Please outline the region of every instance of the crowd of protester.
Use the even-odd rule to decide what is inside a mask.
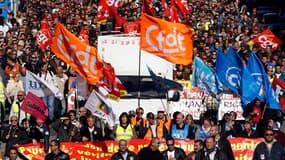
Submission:
[[[68,80],[77,75],[68,66],[54,55],[49,48],[45,50],[39,49],[36,44],[36,35],[39,30],[42,19],[46,16],[53,32],[57,20],[61,22],[73,33],[78,36],[82,26],[90,31],[88,33],[90,45],[96,46],[98,36],[109,29],[115,29],[114,17],[110,23],[97,22],[96,17],[98,9],[98,1],[94,0],[77,1],[73,0],[51,0],[43,1],[37,0],[29,1],[22,0],[19,4],[16,14],[10,13],[8,19],[0,18],[0,64],[2,69],[1,74],[2,83],[0,87],[1,92],[7,92],[5,98],[4,94],[0,94],[1,110],[1,140],[7,145],[3,155],[13,159],[17,147],[22,144],[29,143],[47,143],[51,139],[58,139],[49,143],[53,154],[48,154],[47,159],[53,159],[60,154],[67,159],[68,155],[59,150],[59,142],[81,142],[107,140],[117,140],[119,144],[119,152],[112,157],[112,159],[131,157],[142,159],[155,158],[157,160],[170,157],[178,159],[205,159],[210,155],[210,159],[234,159],[230,144],[226,138],[239,137],[253,138],[265,136],[265,145],[272,145],[273,140],[268,140],[268,135],[272,137],[273,131],[280,130],[283,115],[264,118],[264,105],[258,101],[254,102],[244,114],[245,122],[236,121],[237,116],[235,112],[226,113],[221,121],[217,121],[216,115],[202,114],[200,121],[194,121],[192,115],[185,115],[180,112],[176,112],[170,117],[163,111],[145,113],[143,108],[139,108],[135,111],[125,112],[119,115],[119,124],[112,128],[102,123],[100,119],[92,115],[84,106],[84,101],[79,106],[79,112],[67,109],[66,99],[60,100],[51,95],[43,98],[49,109],[48,121],[44,122],[24,112],[20,107],[25,97],[24,88],[26,69],[38,75],[48,82],[58,86],[61,92],[66,96],[74,92],[73,88],[65,85]],[[219,47],[227,48],[231,46],[246,60],[252,50],[256,52],[264,64],[272,75],[283,77],[285,72],[285,53],[281,46],[276,52],[270,48],[262,49],[255,44],[251,49],[248,45],[248,41],[262,31],[262,20],[256,14],[256,8],[247,5],[244,1],[221,0],[188,0],[187,5],[192,14],[180,15],[181,21],[193,28],[194,55],[201,57],[208,66],[215,68],[216,54]],[[142,8],[141,2],[135,0],[121,1],[118,13],[129,21],[139,20]],[[149,139],[151,144],[136,155],[127,150],[127,140],[136,138]],[[175,139],[195,140],[193,152],[186,156],[183,150],[173,146]],[[190,80],[192,66],[177,65],[174,76],[174,80]],[[161,1],[152,1],[156,16],[167,20],[170,17],[164,17]],[[157,150],[161,141],[166,142],[168,149],[162,153]],[[263,146],[258,146],[254,159],[260,159],[261,150],[267,150]],[[284,153],[277,144],[277,149],[273,146],[280,154]],[[275,160],[279,159],[276,154],[264,156],[276,156]]]

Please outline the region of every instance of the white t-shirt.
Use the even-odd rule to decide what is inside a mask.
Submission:
[[[171,151],[167,151],[167,153],[168,159],[175,158],[175,150]]]

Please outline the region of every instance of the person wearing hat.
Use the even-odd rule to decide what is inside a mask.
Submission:
[[[269,127],[265,129],[264,140],[263,142],[259,143],[256,147],[254,151],[253,160],[283,160],[285,159],[285,155],[284,148],[281,143],[276,140],[274,132],[272,128]]]
[[[81,137],[80,138],[79,130],[76,126],[72,124],[68,113],[64,113],[60,118],[60,119],[55,122],[54,123],[52,126],[55,131],[57,132],[58,138],[60,142],[71,142],[80,141]]]

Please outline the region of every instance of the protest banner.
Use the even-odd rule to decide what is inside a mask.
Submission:
[[[241,99],[238,97],[234,97],[233,94],[224,94],[221,96],[221,100],[219,104],[218,115],[218,120],[222,120],[224,114],[229,112],[233,111],[237,113],[237,120],[244,120],[244,117],[242,116],[243,112],[243,109],[241,105]]]
[[[70,155],[71,160],[80,160],[78,159],[91,160],[98,159],[102,160],[106,160],[110,159],[113,154],[118,151],[118,145],[116,141],[102,141],[98,142],[89,142],[85,143],[67,142],[61,142],[61,149]],[[255,149],[256,145],[263,140],[260,138],[256,139],[234,138],[229,140],[236,160],[248,160],[252,159],[254,149]],[[26,144],[18,148],[19,152],[27,158],[33,160],[40,160],[44,159],[44,153],[42,144]],[[137,153],[143,148],[149,145],[149,141],[142,139],[133,139],[128,142],[128,149],[133,152]],[[175,146],[183,149],[187,155],[189,153],[194,150],[194,140],[189,141],[179,140],[175,140]],[[159,150],[163,151],[168,148],[165,143],[161,143]]]

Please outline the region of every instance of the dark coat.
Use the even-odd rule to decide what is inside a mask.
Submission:
[[[129,153],[127,155],[127,159],[125,160],[138,160],[138,157],[137,156],[134,152],[130,151],[126,151]],[[122,154],[120,153],[122,152],[117,151],[119,152],[117,152],[114,154],[113,155],[111,158],[111,160],[122,160],[123,158]]]
[[[79,130],[76,126],[71,123],[70,123],[67,125],[66,125],[62,122],[60,121],[62,120],[57,120],[59,121],[55,121],[52,125],[52,127],[57,133],[57,135],[59,139],[59,141],[64,142],[71,142],[80,141],[81,139],[80,135]],[[71,132],[74,132],[74,136],[71,136]]]
[[[216,150],[216,154],[215,152],[214,160],[228,160],[226,156],[221,150],[217,149]],[[195,160],[208,160],[205,154],[205,150],[202,150],[198,152],[195,158]]]
[[[70,158],[68,154],[60,150],[61,151],[57,154],[55,154],[52,152],[50,153],[45,156],[45,160],[70,160]]]
[[[8,155],[8,151],[16,144],[23,144],[31,142],[31,139],[29,139],[27,134],[25,130],[23,128],[19,127],[13,128],[9,127],[5,129],[3,133],[3,141],[7,143],[6,144],[5,155]],[[7,135],[11,135],[10,136],[7,140],[6,137]]]
[[[269,151],[267,149],[265,142],[262,142],[258,144],[254,151],[254,153],[253,160],[259,160],[263,158],[263,159],[270,160],[283,160],[285,159],[285,155],[284,148],[281,143],[277,142],[273,142],[272,148],[270,154]]]
[[[92,133],[90,133],[88,127],[83,127],[80,131],[81,137],[87,137],[89,142],[90,140],[91,142],[91,134],[93,134],[94,141],[98,140],[102,140],[103,139],[102,130],[99,128],[95,126],[94,125],[94,129]]]
[[[147,147],[146,147],[142,149],[139,151],[138,156],[139,160],[163,160],[163,157],[162,152],[161,154],[159,150],[154,151],[152,150],[151,150],[149,146]]]
[[[174,156],[176,157],[173,157],[177,160],[184,160],[186,156],[186,155],[183,149],[175,147],[174,152]],[[169,150],[165,150],[162,154],[163,154],[164,160],[168,160],[168,158],[167,151]]]
[[[230,142],[225,138],[221,138],[217,141],[218,149],[222,151],[224,151],[222,152],[226,155],[227,159],[228,160],[235,160],[233,152],[231,146]]]

